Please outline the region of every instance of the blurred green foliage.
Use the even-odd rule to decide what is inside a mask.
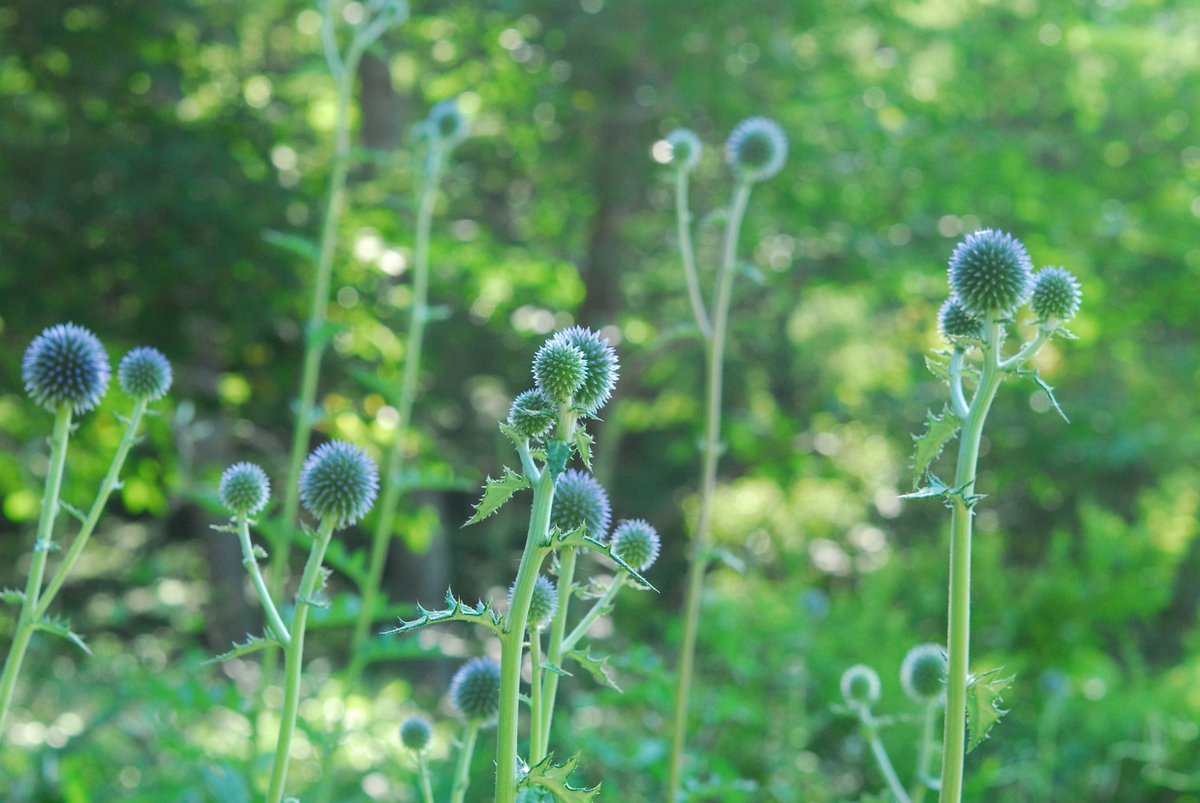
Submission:
[[[945,395],[922,361],[939,344],[933,318],[946,293],[944,264],[958,236],[983,225],[1020,236],[1038,265],[1064,264],[1080,276],[1086,296],[1073,341],[1046,348],[1038,363],[1072,420],[1064,425],[1034,385],[1005,387],[991,417],[978,487],[988,495],[977,520],[973,665],[1016,673],[1011,713],[967,764],[971,800],[1200,801],[1200,651],[1197,286],[1200,281],[1200,10],[1182,0],[655,3],[448,0],[419,5],[363,66],[358,163],[336,267],[331,319],[341,326],[323,373],[321,432],[376,445],[396,436],[385,403],[404,362],[414,178],[403,132],[435,102],[458,95],[474,116],[474,136],[458,151],[434,227],[432,295],[444,318],[432,325],[411,450],[450,487],[512,459],[494,424],[529,381],[527,360],[547,331],[578,320],[618,339],[625,375],[599,434],[598,467],[621,517],[644,516],[665,533],[665,551],[651,578],[663,595],[628,594],[605,648],[615,654],[625,696],[568,679],[562,743],[585,749],[581,774],[623,800],[659,799],[686,540],[696,470],[701,363],[674,243],[670,182],[648,156],[652,142],[680,124],[696,129],[710,147],[695,178],[694,209],[721,209],[728,189],[718,145],[741,117],[774,116],[792,139],[785,173],[755,191],[745,232],[727,378],[727,441],[715,534],[725,557],[706,598],[692,764],[697,800],[855,800],[883,789],[851,720],[834,712],[842,669],[867,660],[885,677],[884,713],[898,716],[883,735],[899,767],[912,767],[916,737],[896,674],[911,645],[944,638],[946,519],[936,504],[905,503],[911,434]],[[43,638],[30,655],[13,737],[0,751],[7,800],[247,800],[250,663],[201,668],[200,660],[225,648],[206,631],[223,610],[205,527],[220,516],[192,506],[233,458],[255,458],[280,477],[290,430],[309,265],[291,244],[314,238],[327,172],[333,86],[320,59],[315,11],[297,2],[13,0],[0,9],[0,555],[0,587],[21,583],[37,508],[49,419],[21,394],[20,354],[43,326],[71,319],[98,332],[116,358],[140,342],[160,347],[176,364],[177,388],[132,461],[121,497],[60,603],[97,651],[90,660]],[[304,716],[309,757],[297,761],[297,779],[328,799],[416,799],[395,730],[414,702],[439,713],[447,664],[382,666],[366,691],[325,686]],[[397,525],[417,553],[447,543],[456,592],[499,598],[510,579],[520,517],[506,511],[480,532],[458,532],[474,492],[419,495]],[[73,440],[65,499],[79,505],[108,463],[123,402],[115,392]],[[316,639],[313,686],[340,664],[336,631]],[[701,265],[712,265],[722,216],[700,220]],[[422,645],[450,657],[479,651],[454,631]],[[350,716],[354,727],[341,747],[322,747],[321,732]],[[479,790],[492,773],[485,736],[474,769]]]

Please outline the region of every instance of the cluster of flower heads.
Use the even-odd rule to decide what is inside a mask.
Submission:
[[[609,401],[619,375],[619,362],[615,351],[608,340],[595,331],[576,326],[557,333],[544,343],[535,354],[532,371],[540,398],[522,393],[522,411],[534,411],[533,418],[540,421],[535,411],[548,409],[557,410],[558,405],[570,405],[588,415],[594,415]]]
[[[921,644],[912,648],[903,659],[900,670],[900,682],[907,696],[915,703],[928,705],[941,700],[944,696],[947,667],[947,657],[944,649],[938,644]],[[880,699],[882,687],[878,672],[863,663],[849,667],[843,674],[840,683],[840,691],[847,706],[853,710],[860,710],[868,708]]]
[[[724,149],[725,160],[740,180],[749,183],[756,183],[772,178],[781,171],[786,161],[788,150],[787,138],[779,124],[773,120],[762,117],[753,117],[741,121],[733,130],[726,141]],[[701,140],[693,130],[682,128],[673,131],[664,138],[669,148],[669,161],[679,172],[690,173],[699,165],[703,151]]]
[[[1078,311],[1082,297],[1079,283],[1070,272],[1060,267],[1049,267],[1035,273],[1029,256],[1023,244],[1007,233],[986,229],[969,234],[955,249],[949,261],[948,273],[951,296],[939,309],[938,324],[943,337],[952,342],[965,339],[979,340],[985,337],[985,323],[1010,317],[1022,306],[1029,303],[1033,312],[1043,324],[1054,324],[1071,320]]]
[[[111,379],[111,369],[105,349],[99,339],[87,329],[72,323],[50,326],[33,340],[23,356],[22,375],[25,389],[36,403],[50,410],[56,410],[65,405],[78,415],[95,408],[106,393]],[[118,368],[118,381],[123,391],[132,398],[148,402],[158,401],[168,392],[173,378],[170,363],[162,353],[150,347],[140,347],[132,350],[123,358]]]

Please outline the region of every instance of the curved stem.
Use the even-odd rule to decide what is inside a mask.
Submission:
[[[951,357],[950,367],[951,381],[951,399],[953,412],[961,419],[965,420],[969,414],[969,407],[964,394],[962,373],[965,353],[962,349],[956,348]]]
[[[708,316],[705,303],[700,288],[690,228],[691,218],[688,197],[689,174],[681,169],[676,172],[676,198],[677,232],[689,296],[695,321],[705,340],[711,340],[713,333],[712,324]]]
[[[732,200],[726,232],[722,265],[719,271],[713,331],[707,350],[706,430],[702,465],[700,511],[690,559],[685,607],[684,628],[675,701],[667,803],[677,802],[682,779],[689,704],[699,623],[700,603],[711,538],[712,502],[715,491],[720,435],[724,353],[736,259],[736,249],[751,187],[748,182],[739,182]]]
[[[285,647],[291,642],[291,637],[276,608],[260,572],[250,536],[248,518],[244,515],[238,515],[237,520],[238,535],[243,555],[243,565],[246,569],[254,586],[270,627],[279,643]]]
[[[603,595],[593,606],[564,640],[562,647],[562,653],[569,653],[574,647],[586,634],[595,621],[612,609],[614,599],[623,586],[626,577],[622,574],[616,574]]]
[[[469,785],[470,775],[470,766],[477,738],[479,727],[477,722],[468,722],[455,772],[450,799],[450,803],[463,803]]]
[[[61,404],[57,410],[52,431],[49,469],[46,477],[39,522],[30,570],[13,640],[0,677],[0,740],[4,734],[4,724],[9,711],[23,660],[38,620],[37,613],[47,557],[52,547],[53,529],[60,503],[60,495],[72,418],[72,410],[70,404]]]
[[[879,737],[877,726],[869,712],[861,711],[860,716],[873,756],[893,795],[899,803],[911,803],[910,799],[898,777],[888,755],[885,747]]]
[[[423,752],[417,753],[418,770],[422,795],[422,803],[434,803],[431,779]]]
[[[915,784],[911,797],[912,803],[923,803],[928,789],[929,769],[934,747],[934,738],[937,712],[940,706],[940,700],[935,700],[926,704],[923,721],[921,741],[917,760]]]

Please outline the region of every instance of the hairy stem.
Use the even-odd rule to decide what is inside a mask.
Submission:
[[[477,722],[472,721],[467,723],[461,748],[454,776],[450,799],[450,803],[463,803],[469,785],[470,775],[470,766],[477,738],[479,727]]]
[[[290,643],[291,637],[279,613],[262,577],[251,541],[248,518],[244,515],[238,515],[237,520],[238,535],[243,555],[243,564],[249,575],[267,619],[269,627],[280,644],[285,647]]]

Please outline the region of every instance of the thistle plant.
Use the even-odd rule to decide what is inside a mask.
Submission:
[[[86,652],[87,646],[64,619],[49,616],[49,610],[99,522],[112,492],[119,487],[121,472],[150,404],[164,398],[172,383],[171,365],[159,351],[148,347],[135,348],[124,357],[118,367],[118,384],[132,402],[123,434],[104,477],[86,514],[60,499],[66,465],[69,436],[73,430],[73,417],[92,411],[105,395],[112,375],[107,355],[99,339],[85,328],[69,323],[46,328],[30,345],[24,355],[22,370],[25,389],[35,402],[54,414],[49,460],[32,560],[25,591],[7,590],[0,592],[3,601],[21,605],[14,633],[0,680],[0,739],[11,704],[22,664],[34,632],[41,631],[64,637]],[[80,521],[79,530],[48,583],[44,579],[50,553],[59,548],[54,541],[56,517],[61,508]]]
[[[1045,392],[1056,410],[1061,411],[1051,389],[1028,364],[1051,337],[1072,337],[1063,325],[1076,315],[1081,301],[1080,286],[1074,276],[1063,268],[1047,268],[1035,273],[1025,247],[1009,234],[984,229],[967,236],[955,249],[949,261],[950,298],[939,309],[938,326],[951,348],[929,360],[930,368],[948,383],[950,399],[941,414],[929,413],[926,432],[917,438],[913,482],[926,484],[906,498],[938,498],[951,510],[947,693],[940,794],[942,801],[961,801],[965,752],[979,744],[1003,712],[998,703],[999,695],[1012,679],[1000,677],[997,669],[974,675],[969,673],[971,535],[974,510],[982,498],[976,487],[978,456],[986,417],[1002,381],[1011,376],[1029,378]],[[1005,346],[1018,311],[1028,303],[1037,334],[1008,355]],[[930,471],[930,464],[956,435],[960,440],[954,480],[948,485]]]
[[[431,779],[426,758],[426,753],[432,741],[433,733],[432,724],[424,716],[412,716],[403,722],[400,729],[400,739],[405,748],[412,752],[416,759],[421,789],[422,803],[434,803]]]
[[[532,365],[536,387],[517,396],[500,430],[512,441],[523,471],[504,468],[500,479],[489,479],[469,525],[494,514],[519,491],[532,489],[532,509],[521,560],[510,590],[508,610],[501,614],[490,602],[468,605],[447,591],[445,610],[419,609],[419,617],[388,632],[402,634],[443,622],[469,622],[485,629],[500,641],[495,801],[505,803],[551,795],[567,803],[581,803],[594,799],[600,787],[576,788],[569,780],[579,761],[578,753],[563,764],[555,764],[551,744],[558,680],[568,659],[612,686],[603,658],[580,646],[592,624],[609,610],[623,585],[652,588],[640,573],[651,565],[658,552],[658,536],[646,522],[629,523],[620,539],[607,537],[612,515],[607,493],[588,473],[567,466],[576,457],[589,468],[592,442],[582,423],[597,414],[611,395],[617,378],[619,360],[607,340],[591,330],[575,327],[555,334],[537,351]],[[576,578],[579,550],[594,551],[614,563],[618,571],[586,613],[570,628],[570,604],[583,586]],[[528,751],[521,751],[518,744],[522,670],[527,643],[531,659]],[[557,556],[557,582],[542,574],[542,566],[551,555]],[[469,724],[463,745],[474,745]],[[466,772],[461,754],[457,778]]]
[[[691,213],[688,200],[689,178],[702,157],[702,144],[697,134],[685,129],[676,130],[666,137],[668,162],[674,167],[678,240],[692,312],[705,346],[705,422],[700,481],[700,507],[692,541],[673,723],[668,800],[672,803],[678,798],[682,780],[689,707],[704,578],[710,560],[713,506],[720,449],[724,358],[741,228],[753,186],[780,173],[787,156],[787,138],[776,122],[756,116],[738,124],[725,142],[725,159],[734,175],[734,188],[727,214],[723,251],[715,275],[715,290],[710,307],[701,288],[691,231]]]

